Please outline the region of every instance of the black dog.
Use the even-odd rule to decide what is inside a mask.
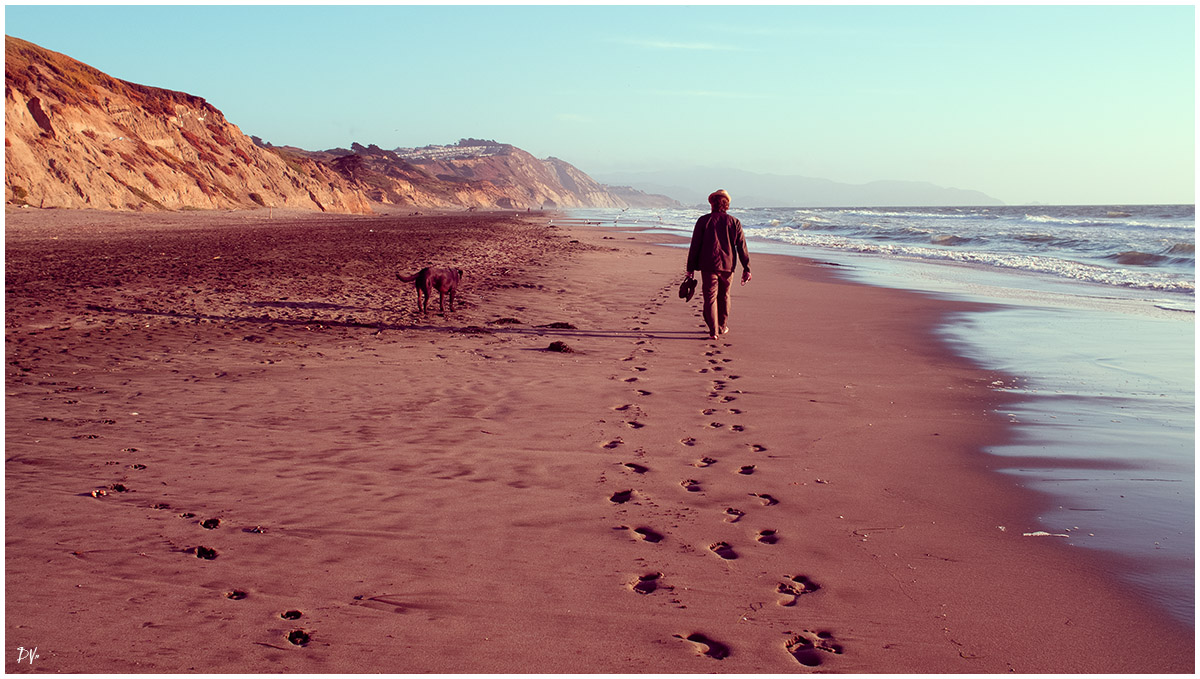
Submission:
[[[436,289],[439,293],[439,308],[444,314],[445,310],[444,303],[445,297],[449,295],[450,311],[454,311],[454,297],[463,275],[463,270],[441,267],[425,267],[415,274],[410,276],[405,276],[398,273],[397,278],[404,282],[415,282],[417,293],[418,308],[422,313],[426,313],[432,291]]]

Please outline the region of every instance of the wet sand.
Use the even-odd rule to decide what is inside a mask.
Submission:
[[[1039,498],[992,471],[979,449],[1008,436],[994,382],[1007,379],[952,356],[930,330],[938,317],[963,307],[912,293],[844,282],[823,262],[753,254],[754,282],[735,289],[730,335],[707,342],[697,302],[677,299],[684,253],[654,244],[660,237],[498,215],[327,217],[259,213],[183,213],[164,216],[9,210],[6,225],[6,670],[12,672],[847,672],[1192,672],[1193,630],[1173,623],[1115,584],[1102,562],[1032,533]],[[456,312],[417,314],[413,290],[394,276],[444,262],[467,271]],[[38,648],[32,662],[15,648]]]

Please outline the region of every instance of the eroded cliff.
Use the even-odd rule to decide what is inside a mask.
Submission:
[[[367,198],[331,168],[301,157],[289,158],[257,146],[204,99],[192,95],[120,81],[76,60],[6,35],[5,140],[5,186],[7,202],[44,207],[119,209],[207,209],[270,206],[356,213],[371,212]]]

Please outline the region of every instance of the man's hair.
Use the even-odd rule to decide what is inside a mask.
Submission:
[[[708,201],[713,210],[716,211],[724,212],[728,210],[730,203],[730,199],[729,195],[725,190],[721,189],[714,192],[708,196]]]

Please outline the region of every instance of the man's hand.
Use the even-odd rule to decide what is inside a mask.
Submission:
[[[690,280],[694,279],[694,272],[689,270],[686,274],[686,280]]]
[[[744,270],[741,282],[743,286],[752,279],[751,271],[747,270]]]

